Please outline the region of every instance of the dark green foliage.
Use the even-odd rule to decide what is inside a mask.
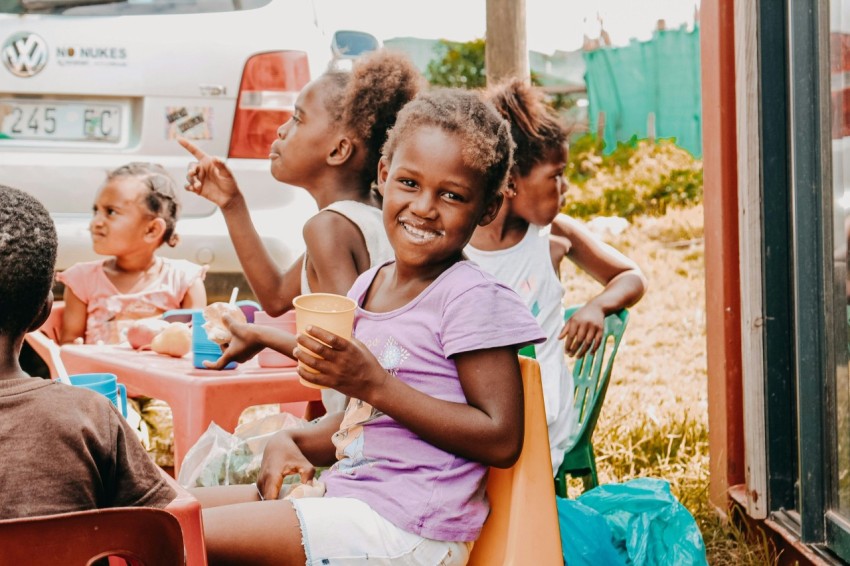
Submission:
[[[571,141],[569,157],[565,173],[574,189],[569,194],[563,211],[572,216],[585,219],[600,215],[613,215],[630,219],[638,215],[664,215],[670,207],[684,207],[698,204],[702,201],[703,173],[699,162],[691,157],[689,153],[675,145],[675,139],[642,140],[634,136],[626,142],[618,142],[617,147],[608,155],[604,155],[604,142],[592,134],[586,134]],[[601,173],[606,175],[604,185],[593,183]],[[642,167],[642,159],[653,160],[653,167]]]
[[[485,39],[478,39],[468,42],[454,42],[446,40],[440,40],[434,49],[436,57],[428,63],[425,74],[430,84],[437,86],[457,87],[473,89],[486,87]],[[549,102],[556,111],[567,110],[575,106],[577,100],[569,94],[555,93],[548,96]],[[531,85],[541,86],[540,75],[532,70],[530,74]]]
[[[609,167],[618,167],[625,168],[629,166],[629,161],[634,154],[638,144],[638,137],[634,134],[630,139],[625,142],[618,141],[616,147],[611,154],[607,156],[606,161]],[[602,141],[603,147],[604,145],[604,141]]]
[[[589,199],[587,200],[580,200],[570,201],[563,207],[563,212],[575,218],[583,218],[587,219],[602,214],[602,201],[599,199]]]
[[[659,215],[665,214],[668,206],[681,207],[702,202],[703,172],[700,168],[699,170],[674,170],[661,181],[649,194],[651,206]]]
[[[620,216],[626,218],[631,218],[635,216],[646,212],[646,202],[639,199],[634,188],[626,187],[606,188],[603,194],[603,214],[611,216]]]
[[[435,50],[437,57],[429,62],[426,72],[426,76],[430,83],[437,86],[470,88],[470,89],[486,87],[485,50],[485,39],[479,39],[463,43],[441,40]]]

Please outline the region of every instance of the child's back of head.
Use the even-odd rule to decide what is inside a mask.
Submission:
[[[367,191],[376,175],[378,160],[389,129],[393,127],[398,113],[406,103],[413,99],[424,85],[424,78],[409,58],[402,53],[380,50],[362,57],[355,62],[351,71],[329,70],[324,77],[337,89],[326,98],[327,108],[335,123],[339,124],[352,136],[361,143],[365,155],[359,173],[362,184]]]
[[[57,236],[54,223],[45,207],[36,199],[23,191],[5,186],[0,186],[0,335],[14,338],[26,332],[43,311],[52,286],[57,250]]]
[[[17,366],[22,334],[42,320],[49,308],[57,248],[57,235],[53,221],[44,206],[27,193],[0,185],[0,364],[7,370],[0,374],[0,451],[4,456],[4,464],[0,468],[0,490],[3,494],[3,503],[0,507],[0,520],[118,506],[144,506],[165,507],[176,495],[147,455],[132,429],[105,396],[89,390],[28,376]]]
[[[496,109],[510,124],[512,137],[515,143],[514,162],[520,176],[528,175],[533,166],[549,158],[553,152],[563,152],[567,142],[567,132],[562,126],[554,109],[546,102],[543,92],[521,80],[514,78],[497,84],[486,91],[486,97]]]

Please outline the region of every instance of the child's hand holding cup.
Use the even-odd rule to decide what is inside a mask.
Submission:
[[[355,301],[345,296],[326,293],[314,293],[298,296],[293,299],[296,315],[296,333],[306,333],[306,327],[315,326],[337,335],[347,340],[351,340],[355,312],[357,305]],[[301,383],[306,386],[314,388],[325,389],[326,387],[316,384],[299,377]],[[312,373],[318,373],[299,361],[299,366]],[[319,356],[305,348],[312,355],[319,358]]]

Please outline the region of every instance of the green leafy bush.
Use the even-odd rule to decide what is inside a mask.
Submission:
[[[703,186],[702,163],[676,144],[673,139],[659,139],[654,141],[633,137],[625,142],[618,142],[617,147],[608,155],[603,154],[604,142],[592,134],[585,134],[571,142],[566,174],[571,186],[563,212],[579,218],[588,218],[599,215],[613,215],[630,219],[638,215],[664,215],[669,207],[687,207],[701,202]]]
[[[464,43],[441,40],[435,48],[437,56],[428,63],[426,74],[428,81],[433,85],[449,87],[459,87],[471,89],[486,87],[485,52],[485,39],[479,39]]]
[[[471,89],[479,89],[487,86],[486,65],[486,47],[484,38],[480,38],[467,42],[457,42],[446,40],[439,40],[434,48],[434,58],[430,60],[425,71],[425,75],[430,84],[437,86],[456,87]],[[577,101],[570,93],[552,93],[547,95],[547,100],[556,111],[565,111],[576,105]],[[532,85],[541,86],[540,74],[532,70],[529,77]]]

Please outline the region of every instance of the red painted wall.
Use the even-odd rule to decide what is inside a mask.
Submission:
[[[727,488],[745,482],[743,439],[743,417],[741,371],[741,330],[738,228],[734,25],[734,0],[703,0],[700,10],[703,140],[706,288],[707,352],[710,467],[710,501],[724,512],[728,506]]]

